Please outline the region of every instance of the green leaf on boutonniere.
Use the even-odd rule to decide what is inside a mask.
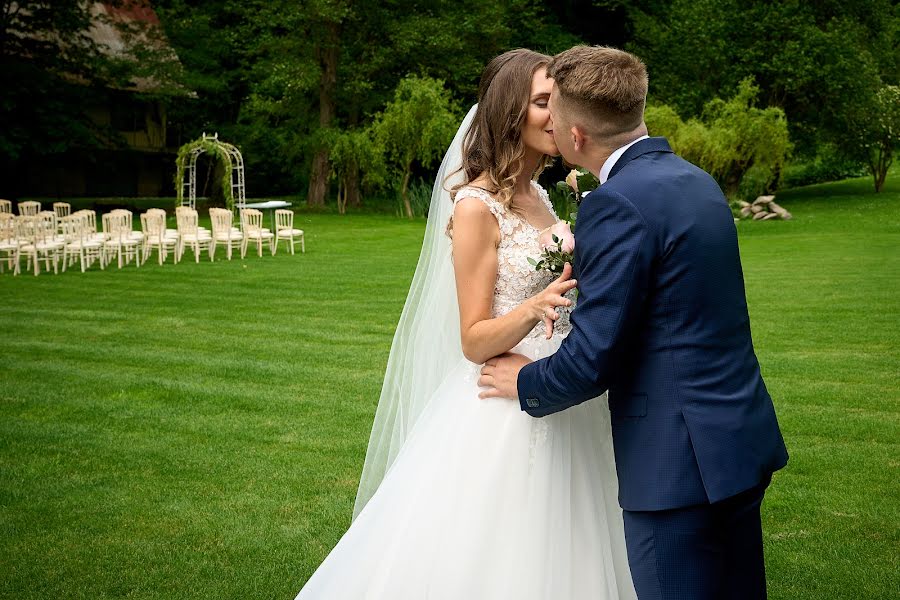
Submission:
[[[599,179],[593,173],[586,171],[580,171],[580,173],[576,179],[580,193],[595,190],[599,185]]]

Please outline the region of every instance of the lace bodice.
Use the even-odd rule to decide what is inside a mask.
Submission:
[[[557,277],[546,271],[538,271],[528,262],[528,258],[538,259],[542,251],[539,244],[539,231],[524,219],[509,211],[482,189],[471,187],[463,187],[456,193],[456,202],[468,197],[474,197],[483,201],[498,221],[501,237],[498,249],[498,270],[493,299],[492,317],[496,318],[510,312],[525,300],[543,289]],[[554,335],[568,333],[570,327],[568,311],[561,311],[561,315],[554,325]],[[558,219],[546,191],[537,182],[532,182],[540,197],[554,217]],[[542,322],[534,327],[527,337],[536,337],[545,335],[544,326]]]

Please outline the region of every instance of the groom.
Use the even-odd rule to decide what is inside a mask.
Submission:
[[[481,396],[518,397],[523,410],[538,418],[600,396],[607,388],[630,568],[639,599],[689,600],[761,599],[766,597],[760,506],[772,473],[787,464],[787,454],[770,397],[762,379],[752,343],[736,231],[727,202],[715,181],[705,172],[675,155],[664,138],[648,138],[643,116],[648,83],[645,66],[636,56],[613,48],[579,46],[557,55],[547,70],[555,82],[550,101],[554,137],[564,159],[597,173],[602,185],[583,200],[578,213],[574,276],[578,279],[579,301],[571,317],[573,329],[556,354],[533,363],[521,355],[507,354],[486,362],[479,384],[488,388]]]

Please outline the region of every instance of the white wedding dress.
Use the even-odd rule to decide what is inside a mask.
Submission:
[[[540,419],[532,418],[510,399],[478,399],[479,366],[463,360],[454,368],[428,402],[384,480],[352,525],[296,598],[300,600],[605,600],[636,598],[627,561],[612,446],[608,407],[604,397]],[[499,267],[493,303],[493,316],[505,314],[554,280],[553,275],[536,271],[527,261],[540,255],[537,229],[508,211],[480,189],[466,188],[456,198],[478,197],[490,208],[500,225]],[[563,314],[548,341],[541,323],[513,350],[535,359],[554,353],[571,327]],[[553,211],[545,191],[536,185],[549,210]]]

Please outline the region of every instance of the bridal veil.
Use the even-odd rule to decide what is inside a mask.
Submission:
[[[469,110],[444,157],[434,183],[422,248],[414,276],[393,340],[355,503],[353,516],[354,520],[373,495],[393,463],[423,409],[448,373],[463,357],[461,345],[455,280],[451,258],[451,242],[445,231],[454,208],[448,190],[464,178],[461,166],[464,140],[473,120],[477,104]]]

